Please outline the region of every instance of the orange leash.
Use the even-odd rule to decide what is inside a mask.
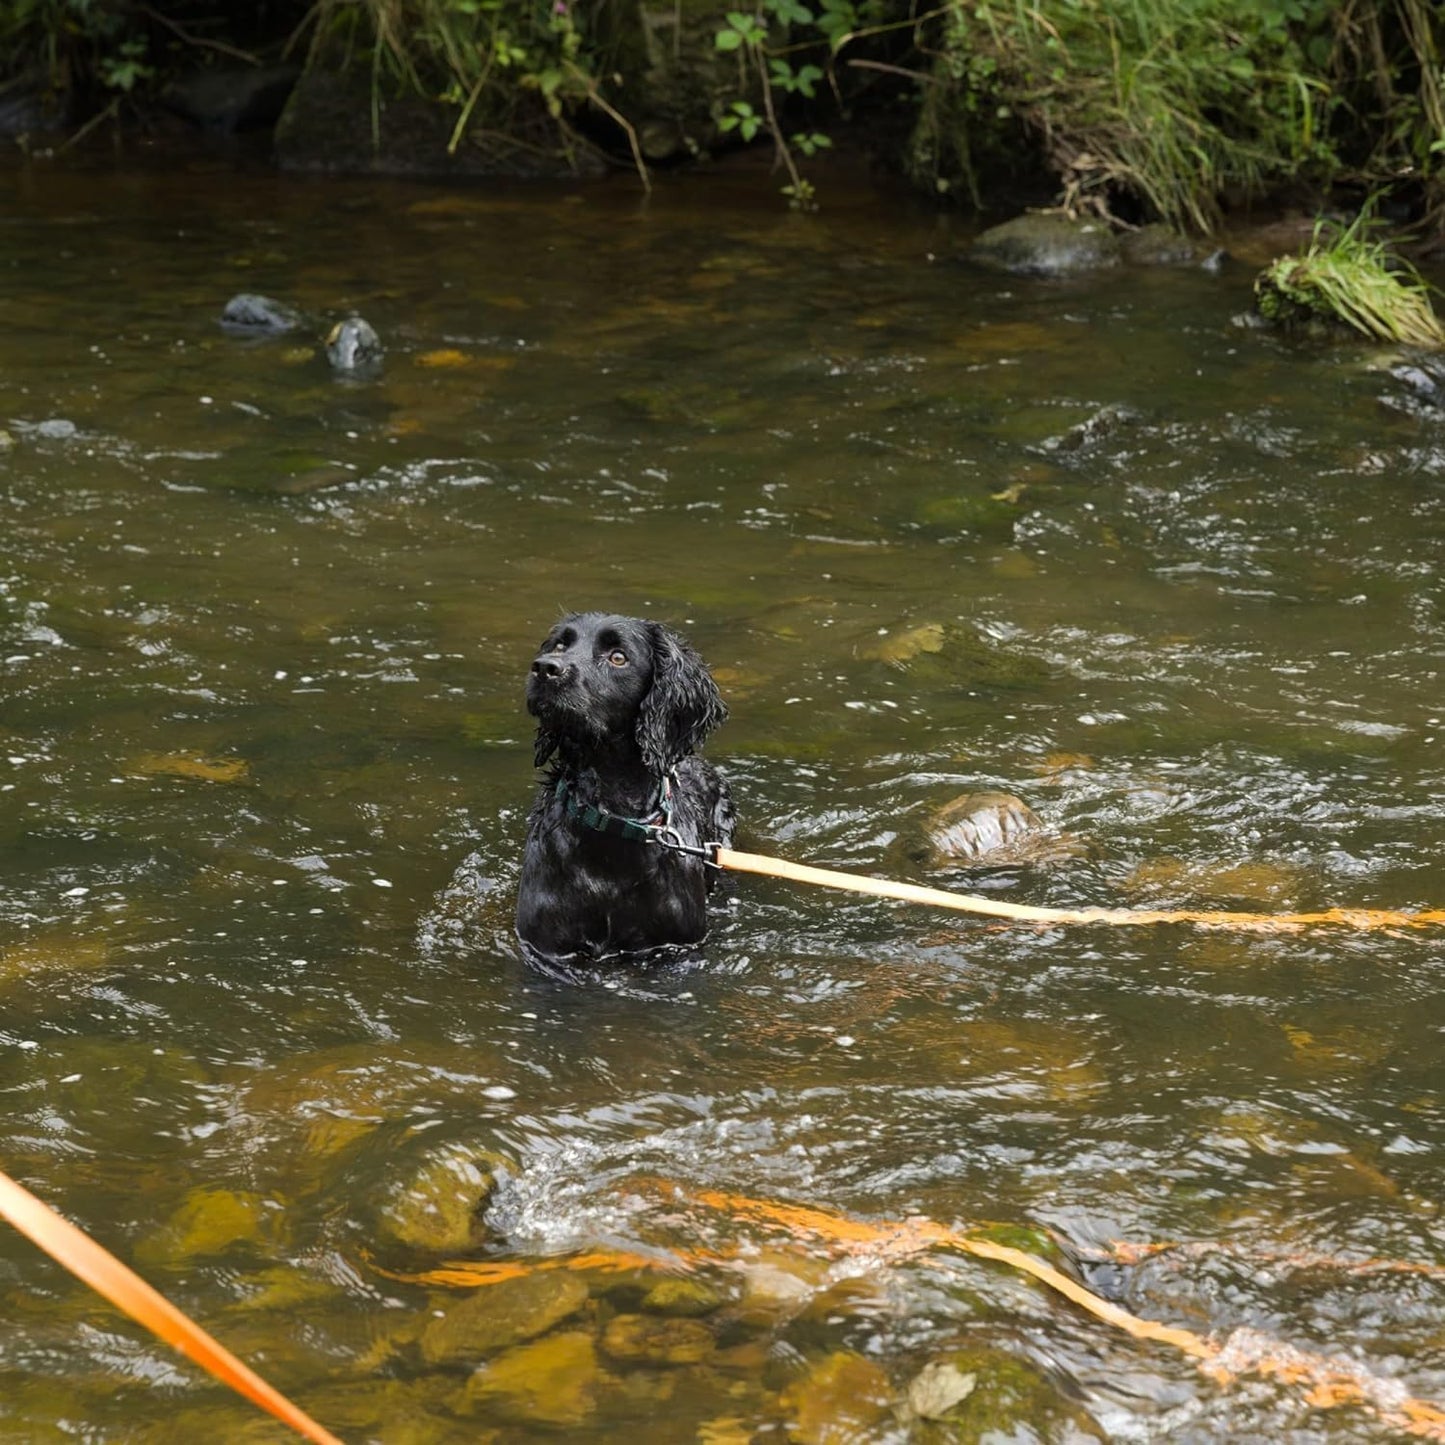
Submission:
[[[287,1400],[119,1260],[10,1177],[0,1171],[0,1216],[83,1282],[215,1377],[317,1445],[342,1445],[341,1441]]]
[[[1440,1444],[1445,1441],[1445,1409],[1409,1395],[1400,1383],[1371,1373],[1366,1367],[1346,1358],[1333,1358],[1290,1345],[1249,1327],[1236,1328],[1220,1343],[1185,1329],[1134,1316],[1028,1252],[922,1218],[873,1222],[806,1205],[751,1197],[713,1189],[689,1190],[661,1180],[643,1180],[637,1185],[675,1203],[692,1203],[728,1218],[778,1230],[825,1253],[897,1262],[936,1250],[949,1250],[1000,1263],[1029,1276],[1111,1326],[1137,1339],[1167,1345],[1193,1360],[1204,1375],[1222,1388],[1247,1375],[1273,1380],[1299,1394],[1312,1408],[1363,1407],[1395,1432]],[[625,1271],[644,1265],[655,1269],[665,1262],[630,1252],[595,1251],[534,1261],[454,1261],[432,1270],[414,1274],[377,1270],[388,1278],[421,1285],[476,1289],[542,1270]],[[689,1252],[672,1256],[672,1267],[687,1269],[736,1263],[743,1251]]]
[[[1033,906],[804,865],[773,857],[742,852],[718,846],[713,859],[722,868],[942,908],[1019,921],[1059,924],[1093,924],[1127,925],[1173,923],[1284,933],[1316,925],[1342,925],[1361,929],[1420,928],[1445,924],[1445,909],[1414,911],[1334,908],[1317,912],[1272,915],[1230,911],[1103,908],[1065,909]]]

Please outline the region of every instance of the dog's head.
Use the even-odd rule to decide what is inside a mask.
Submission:
[[[636,749],[648,768],[661,775],[699,747],[706,736],[727,718],[727,710],[703,660],[681,637],[656,622],[589,611],[566,616],[550,631],[531,667],[527,685],[527,709],[538,721],[535,749],[536,765],[541,767],[556,753],[568,764],[586,763],[589,758]]]

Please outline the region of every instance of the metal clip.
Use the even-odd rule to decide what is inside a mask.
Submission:
[[[708,843],[696,846],[685,843],[677,829],[671,825],[653,828],[651,836],[654,842],[670,851],[699,859],[707,866],[718,869],[722,866],[717,861],[717,850],[719,845],[715,843]]]

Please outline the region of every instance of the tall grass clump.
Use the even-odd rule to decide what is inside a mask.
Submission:
[[[1383,242],[1370,236],[1371,217],[1364,211],[1345,229],[1318,222],[1310,243],[1300,255],[1276,259],[1255,281],[1256,307],[1265,318],[1288,329],[1312,329],[1321,325],[1347,328],[1366,337],[1428,348],[1445,346],[1445,331],[1431,304],[1429,287],[1411,266],[1391,256]]]
[[[914,144],[915,168],[969,163],[968,148],[947,127],[1014,117],[1039,139],[1071,209],[1116,215],[1131,207],[1176,225],[1208,232],[1219,220],[1219,196],[1230,186],[1257,193],[1270,182],[1332,163],[1327,123],[1332,93],[1300,41],[1311,15],[1326,9],[1321,0],[1056,0],[950,0],[920,19],[920,42],[933,61]]]

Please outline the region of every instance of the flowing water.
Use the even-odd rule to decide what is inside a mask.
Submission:
[[[1413,1420],[1398,1399],[1445,1402],[1441,932],[1005,926],[746,877],[732,884],[700,959],[558,981],[521,962],[509,918],[533,776],[521,681],[535,645],[563,608],[602,608],[664,619],[712,663],[734,714],[708,751],[731,777],[750,850],[1035,903],[1289,909],[1444,906],[1445,415],[1383,348],[1291,346],[1242,326],[1253,269],[1125,271],[1081,282],[1005,279],[966,266],[958,225],[840,181],[816,218],[788,215],[767,179],[673,181],[643,205],[632,184],[492,191],[308,180],[178,162],[7,172],[0,195],[0,959],[0,1165],[77,1220],[347,1441],[747,1441],[1384,1440]],[[0,1233],[0,1440],[283,1441],[284,1428],[210,1384],[9,1232]],[[1141,1342],[1010,1269],[945,1249],[858,1244],[850,1228],[916,1217],[1020,1244],[1139,1316],[1310,1366],[1209,1373],[1167,1344]],[[1025,799],[1056,846],[1010,868],[924,867],[918,846],[931,808],[988,788]],[[273,294],[312,313],[308,330],[266,343],[223,334],[218,311],[237,290]],[[334,380],[317,338],[357,308],[388,345],[379,377]],[[439,1169],[486,1207],[428,1246],[406,1211],[436,1197]],[[505,1285],[421,1278],[455,1256],[517,1270]],[[1318,1360],[1345,1362],[1357,1387],[1321,1387]]]

